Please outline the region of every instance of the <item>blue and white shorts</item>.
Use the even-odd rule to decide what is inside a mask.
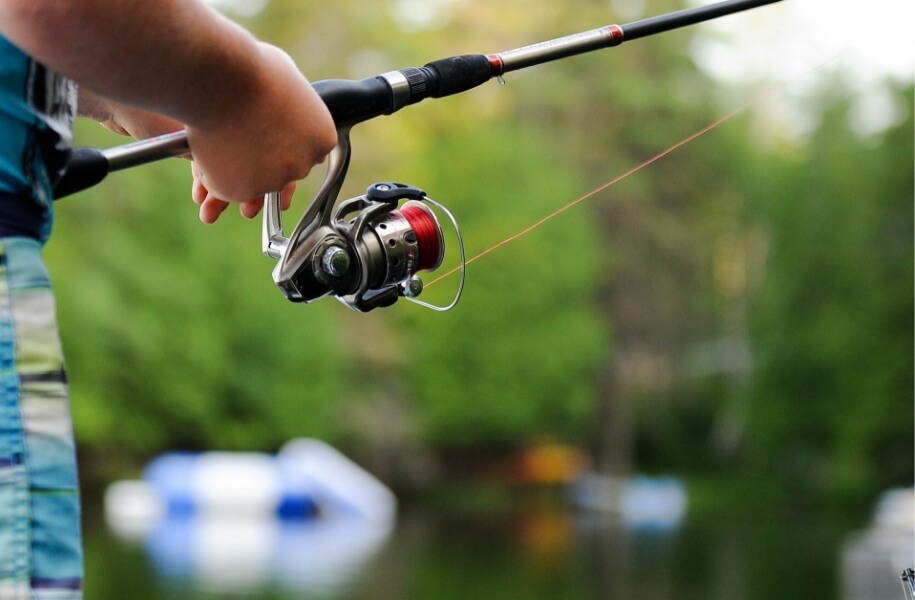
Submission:
[[[47,272],[41,258],[41,243],[24,237],[0,239],[0,600],[80,600],[83,574],[77,472],[64,361],[56,323],[56,310]]]

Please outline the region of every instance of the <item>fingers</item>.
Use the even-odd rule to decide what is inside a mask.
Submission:
[[[196,163],[192,162],[191,165],[193,181],[191,195],[192,195],[192,199],[196,204],[201,205],[204,201],[209,193],[203,181],[202,175],[197,167]]]
[[[293,195],[295,191],[296,187],[296,182],[293,182],[286,185],[281,192],[281,210],[285,211],[289,209],[291,205]]]
[[[193,180],[191,193],[192,199],[199,207],[199,219],[206,224],[213,224],[228,207],[230,203],[215,196],[208,190],[202,174],[196,164],[192,163]],[[263,196],[244,202],[238,203],[241,215],[247,219],[252,219],[258,215],[262,209],[264,202]],[[285,186],[281,192],[280,199],[280,208],[285,211],[290,207],[296,184],[293,182]]]
[[[263,197],[249,201],[241,203],[239,207],[240,213],[247,219],[254,219],[260,211],[263,205]]]
[[[259,197],[240,204],[240,212],[246,219],[251,219],[257,216],[263,207],[264,201],[264,197]],[[283,211],[287,210],[291,205],[293,195],[295,190],[296,184],[293,182],[285,186],[281,192],[280,199],[280,209]]]
[[[227,202],[212,198],[207,198],[200,206],[199,217],[202,222],[208,224],[213,224],[228,207],[229,203]]]
[[[199,207],[199,217],[202,222],[209,224],[214,223],[225,210],[228,206],[228,203],[212,195],[207,188],[202,174],[196,164],[192,162],[191,164],[193,180],[191,192],[192,199]]]

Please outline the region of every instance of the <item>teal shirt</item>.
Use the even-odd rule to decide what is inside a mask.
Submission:
[[[53,184],[65,168],[72,140],[72,124],[76,111],[77,89],[74,83],[39,64],[0,35],[0,234],[21,228],[27,231],[35,231],[40,239],[46,239],[50,229]]]

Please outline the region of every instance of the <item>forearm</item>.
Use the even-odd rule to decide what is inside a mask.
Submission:
[[[280,189],[306,176],[313,166],[321,161],[336,143],[336,129],[327,107],[287,54],[274,47],[258,42],[246,31],[208,8],[201,0],[0,0],[0,33],[43,64],[77,81],[86,91],[83,113],[101,121],[109,127],[141,138],[184,126],[191,153],[201,180],[208,191],[218,199],[244,201]]]
[[[238,108],[255,101],[258,90],[261,54],[259,45],[249,33],[195,0],[0,0],[0,31],[14,43],[41,62],[107,98],[167,115],[177,120],[202,129],[221,126]]]

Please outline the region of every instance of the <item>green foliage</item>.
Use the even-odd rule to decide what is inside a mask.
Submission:
[[[515,443],[538,434],[574,438],[595,408],[595,367],[607,355],[606,334],[593,300],[600,260],[596,254],[596,231],[586,211],[578,211],[554,220],[468,267],[466,293],[458,309],[446,316],[412,313],[409,347],[418,361],[405,375],[416,391],[428,437],[440,443]],[[542,142],[512,124],[487,128],[485,141],[476,132],[460,133],[438,141],[425,157],[431,166],[437,165],[441,176],[432,178],[436,188],[451,191],[458,218],[463,224],[471,257],[555,210],[570,191],[580,187],[571,174],[558,168]],[[475,152],[454,167],[449,166],[460,149],[472,146]],[[456,284],[454,276],[438,285],[450,289]],[[505,169],[517,170],[519,176],[505,177]]]
[[[759,469],[770,470],[794,490],[827,492],[841,498],[866,499],[866,490],[911,483],[912,469],[911,438],[913,418],[913,267],[912,88],[905,91],[908,121],[873,140],[860,140],[848,129],[846,102],[832,101],[810,146],[756,202],[757,218],[771,230],[771,245],[764,286],[753,305],[751,324],[759,365],[753,384],[752,447]]]

